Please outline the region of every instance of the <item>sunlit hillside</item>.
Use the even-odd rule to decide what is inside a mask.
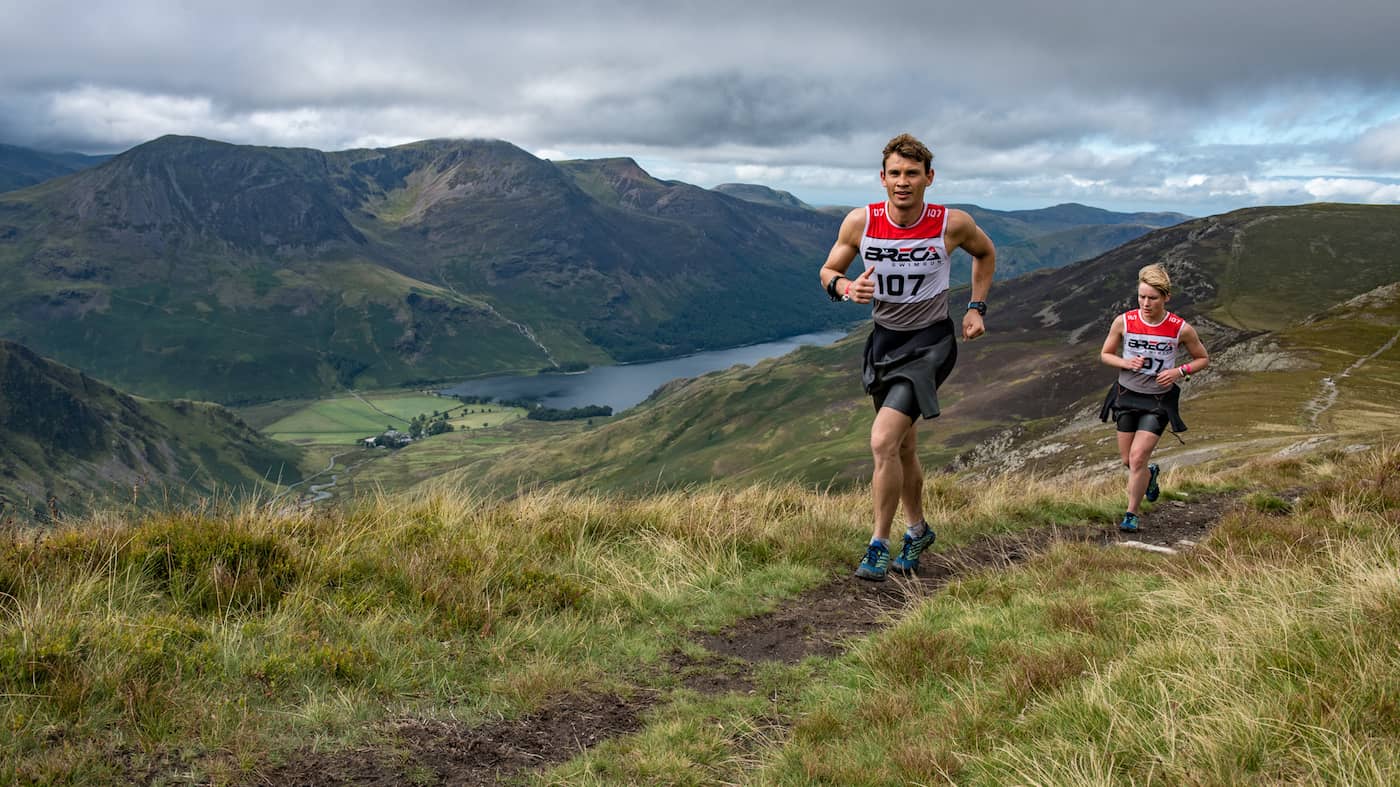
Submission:
[[[19,784],[232,783],[490,783],[499,777],[532,784],[1086,783],[1145,782],[1388,784],[1400,775],[1400,689],[1394,643],[1400,632],[1400,452],[1393,444],[1168,471],[1166,495],[1147,521],[1163,521],[1174,508],[1215,507],[1202,546],[1172,555],[1117,548],[1101,535],[1121,504],[1118,477],[1069,486],[1020,474],[983,481],[930,477],[926,493],[944,579],[927,584],[885,583],[901,602],[872,618],[870,585],[848,577],[868,527],[867,490],[833,493],[774,483],[626,499],[545,491],[494,502],[453,486],[318,511],[270,505],[195,509],[137,518],[94,516],[48,531],[5,531],[0,551],[0,781]],[[713,651],[749,616],[784,605],[801,625],[792,636],[821,646],[799,659],[745,661]],[[518,748],[562,734],[580,742],[515,759],[492,746],[505,735]],[[840,606],[802,609],[815,592],[854,595]]]

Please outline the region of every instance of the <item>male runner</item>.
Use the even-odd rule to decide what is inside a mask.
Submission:
[[[864,580],[884,580],[889,570],[911,574],[917,571],[919,555],[933,543],[935,535],[924,519],[922,505],[923,472],[917,454],[917,419],[939,416],[937,389],[955,365],[957,351],[948,299],[950,254],[959,247],[973,256],[971,298],[961,322],[963,339],[972,340],[983,334],[986,299],[994,274],[996,248],[967,212],[924,203],[925,190],[933,183],[932,154],[925,145],[907,133],[892,138],[884,149],[880,177],[888,199],[849,212],[819,276],[831,299],[871,303],[874,328],[865,346],[862,379],[865,391],[873,397],[876,414],[870,435],[874,466],[872,481],[875,523],[871,542],[855,573]],[[899,555],[891,562],[888,540],[896,509],[902,501],[908,526]],[[857,255],[864,261],[864,272],[852,279],[844,275]]]

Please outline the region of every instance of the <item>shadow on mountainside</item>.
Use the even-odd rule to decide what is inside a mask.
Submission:
[[[1201,541],[1242,494],[1227,492],[1159,502],[1136,534],[1122,534],[1114,526],[1043,529],[1016,534],[984,537],[946,552],[925,553],[918,577],[875,583],[856,579],[845,573],[784,603],[775,610],[745,619],[715,634],[697,634],[692,640],[708,652],[701,659],[678,651],[650,675],[638,675],[639,684],[629,696],[581,692],[564,696],[530,715],[473,727],[441,721],[402,718],[381,725],[386,744],[345,751],[296,753],[284,764],[258,772],[261,783],[283,785],[394,785],[408,782],[453,785],[491,785],[523,778],[528,773],[560,764],[603,741],[640,730],[647,710],[667,700],[666,689],[656,687],[668,683],[705,695],[755,692],[755,670],[764,662],[796,663],[809,656],[837,656],[851,643],[893,623],[909,605],[937,593],[952,580],[985,570],[1003,570],[1061,542],[1094,543],[1106,546],[1130,542],[1177,549]],[[774,708],[767,737],[778,737],[789,724]]]

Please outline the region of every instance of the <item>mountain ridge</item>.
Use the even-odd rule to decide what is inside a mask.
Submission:
[[[554,164],[500,140],[431,140],[392,148],[335,152],[242,146],[169,135],[141,145],[91,170],[0,196],[0,269],[17,285],[0,295],[0,334],[146,395],[245,401],[535,369],[553,364],[641,360],[760,341],[835,325],[819,291],[810,286],[811,267],[836,228],[832,217],[753,207],[687,184],[655,180],[632,163]],[[622,189],[622,198],[602,202],[583,187]],[[771,320],[751,316],[772,305]]]

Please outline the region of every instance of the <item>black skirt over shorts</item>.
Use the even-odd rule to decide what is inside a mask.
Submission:
[[[865,345],[862,378],[865,392],[873,397],[877,411],[883,405],[892,387],[906,385],[912,389],[914,402],[909,408],[926,419],[937,417],[940,413],[937,390],[954,368],[958,355],[952,320],[946,318],[924,328],[911,331],[898,331],[875,325]],[[897,407],[912,418],[916,415],[902,407]]]
[[[1151,394],[1134,391],[1122,386],[1116,379],[1108,391],[1100,411],[1100,420],[1105,422],[1112,418],[1116,420],[1121,413],[1134,412],[1155,415],[1169,423],[1173,432],[1178,433],[1187,431],[1187,427],[1179,413],[1180,387],[1174,384],[1167,392],[1160,394]]]

